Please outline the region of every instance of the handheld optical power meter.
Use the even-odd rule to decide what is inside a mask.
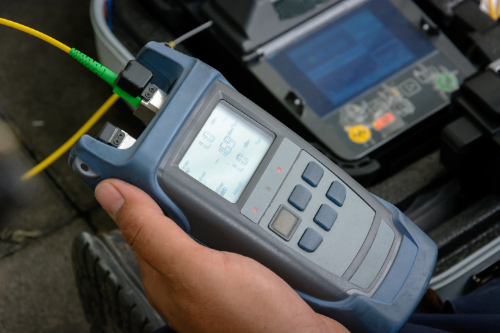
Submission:
[[[337,320],[353,332],[397,332],[415,309],[426,289],[435,263],[437,252],[435,244],[393,205],[375,197],[304,140],[232,88],[220,73],[198,60],[182,54],[162,44],[151,42],[140,51],[136,60],[153,73],[152,83],[168,93],[165,102],[134,145],[127,149],[117,149],[88,136],[83,136],[71,150],[69,164],[91,190],[104,178],[117,178],[138,186],[154,198],[168,216],[193,237],[211,248],[233,252],[253,258],[272,270],[290,284],[314,310]]]

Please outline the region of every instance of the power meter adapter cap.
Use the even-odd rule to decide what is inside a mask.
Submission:
[[[137,96],[141,95],[141,94],[153,77],[152,72],[143,66],[135,60],[130,60],[127,64],[125,68],[120,72],[116,80],[116,85],[128,93],[133,96]]]

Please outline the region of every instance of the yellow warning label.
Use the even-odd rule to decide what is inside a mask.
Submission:
[[[364,125],[359,124],[351,127],[348,131],[348,135],[351,141],[355,143],[361,144],[367,142],[371,137],[371,131],[368,127]]]

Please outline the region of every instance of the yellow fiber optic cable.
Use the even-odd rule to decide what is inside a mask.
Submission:
[[[135,97],[131,96],[121,89],[116,86],[115,82],[117,75],[100,64],[75,49],[73,49],[49,36],[38,31],[23,25],[6,19],[0,18],[0,25],[4,25],[24,32],[32,35],[43,40],[60,49],[72,57],[101,78],[115,88],[113,91],[114,93],[78,131],[65,143],[52,154],[22,176],[20,180],[26,180],[31,178],[45,169],[72,147],[72,145],[96,123],[121,96],[135,106],[141,101],[140,97]]]
[[[0,18],[0,25],[5,25],[32,35],[45,41],[57,47],[67,53],[105,81],[114,87],[113,94],[77,132],[66,142],[52,154],[22,176],[21,179],[26,180],[31,178],[41,172],[71,148],[81,136],[85,134],[109,109],[121,96],[123,98],[136,107],[141,101],[140,97],[135,97],[131,96],[115,85],[115,81],[117,75],[100,64],[89,58],[75,49],[73,49],[62,43],[36,30],[6,19]],[[212,25],[212,20],[168,43],[174,48],[178,44]]]
[[[489,8],[490,16],[493,20],[497,20],[498,19],[493,0],[489,0]]]
[[[64,44],[58,41],[53,38],[42,33],[38,31],[28,27],[6,19],[0,18],[0,24],[11,27],[15,29],[19,30],[32,35],[45,41],[60,49],[66,53],[69,53],[71,50],[71,48]]]
[[[117,86],[116,81],[118,75],[113,72],[76,49],[71,48],[48,36],[36,30],[6,19],[0,18],[0,24],[14,28],[32,35],[41,39],[59,48],[68,54],[92,72],[109,84],[114,88],[113,92],[126,100],[136,108],[140,103],[142,99],[138,96],[132,96]]]
[[[20,180],[26,180],[31,178],[42,171],[50,165],[72,147],[80,137],[86,133],[110,108],[120,97],[116,94],[114,94],[108,98],[108,99],[95,113],[72,137],[53,153],[37,165],[22,176]]]

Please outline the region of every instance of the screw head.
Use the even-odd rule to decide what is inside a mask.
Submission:
[[[149,86],[149,91],[154,92],[156,91],[156,88],[152,86],[150,88]]]
[[[116,144],[119,144],[120,142],[120,140],[119,139],[115,139],[113,142]]]
[[[147,92],[146,91],[145,96],[149,98],[150,97],[153,95],[149,92]]]
[[[124,136],[124,134],[123,133],[119,133],[117,136],[120,138],[123,138]]]

